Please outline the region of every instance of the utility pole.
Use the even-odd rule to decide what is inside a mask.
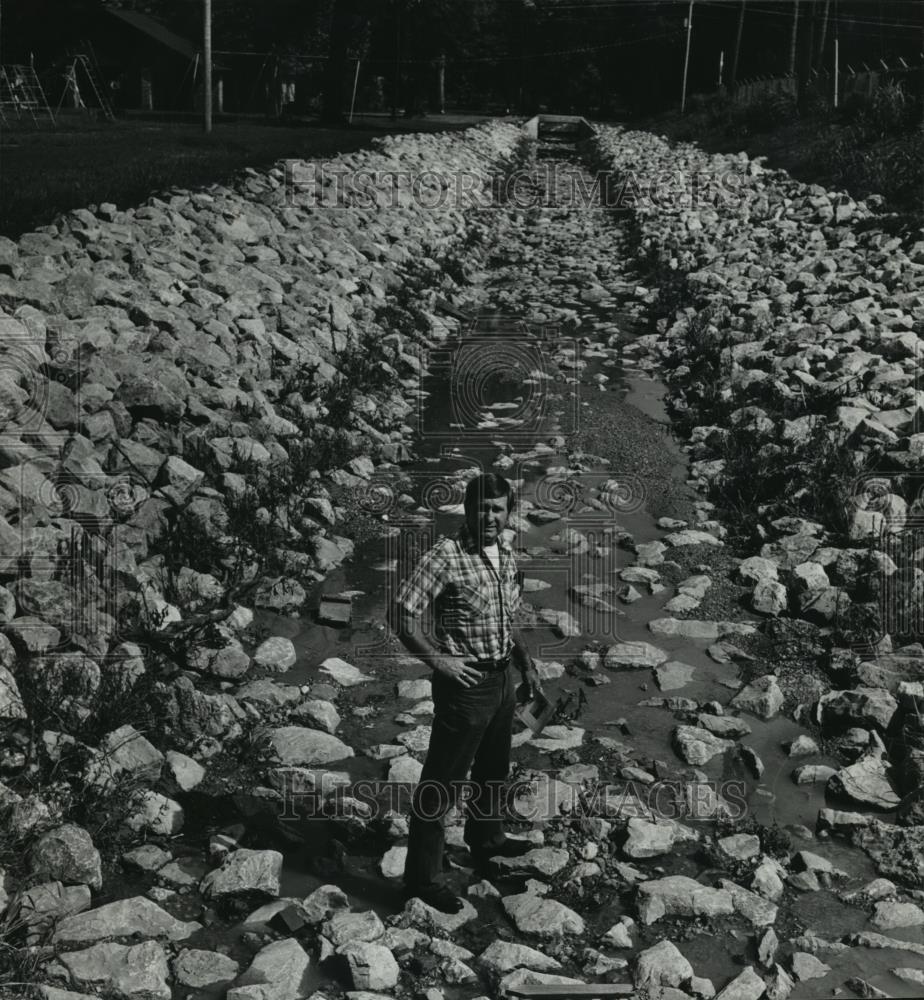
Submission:
[[[394,5],[396,25],[395,26],[395,75],[393,91],[392,114],[392,119],[397,118],[398,111],[398,107],[400,100],[400,30],[401,10],[400,5],[403,0],[393,0]]]
[[[209,134],[212,130],[212,45],[211,0],[203,0],[203,9],[204,17],[203,21],[204,35],[203,39],[204,99],[204,132]]]
[[[438,94],[439,114],[445,114],[445,78],[446,58],[445,53],[441,53],[438,63]]]
[[[796,68],[797,41],[799,6],[800,0],[793,0],[793,17],[790,41],[790,49],[788,71],[788,76],[795,76]]]
[[[687,30],[683,76],[681,110],[682,114],[685,109],[689,60],[691,40],[693,6],[694,0],[690,0],[686,26]]]
[[[737,86],[737,78],[745,12],[745,4],[746,0],[741,0],[738,16],[736,35],[729,86],[730,93],[734,94]]]
[[[824,6],[822,11],[820,29],[815,63],[820,70],[824,65],[824,54],[829,16],[830,4],[830,0],[824,0]]]
[[[717,85],[720,91],[723,83],[723,79],[724,59],[725,53],[724,49],[720,51],[718,69],[718,74]]]

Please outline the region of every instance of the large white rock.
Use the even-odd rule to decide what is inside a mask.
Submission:
[[[674,944],[668,940],[663,940],[641,952],[638,956],[634,977],[636,989],[643,991],[653,991],[661,987],[678,987],[692,977],[694,972],[693,967]]]
[[[604,657],[604,665],[611,669],[641,669],[654,667],[668,660],[668,653],[661,649],[646,642],[622,642],[609,646]]]
[[[286,938],[267,945],[254,958],[250,966],[239,978],[234,986],[226,993],[226,1000],[299,1000],[309,994],[308,977],[310,958],[295,938]]]
[[[270,745],[276,756],[282,764],[304,766],[328,763],[354,757],[354,750],[333,735],[319,730],[297,726],[285,726],[273,730],[270,734]]]
[[[538,971],[553,971],[561,968],[561,963],[557,960],[525,945],[509,941],[495,940],[478,956],[478,962],[491,972],[500,975],[518,968],[526,968]]]
[[[841,769],[830,778],[827,786],[834,795],[842,795],[859,804],[887,811],[897,808],[900,798],[893,789],[887,773],[888,765],[879,755],[870,754],[853,764]]]
[[[735,746],[734,741],[720,738],[703,728],[685,725],[680,725],[675,728],[672,735],[674,746],[679,755],[689,764],[700,766],[706,763],[714,757],[731,749]]]
[[[283,856],[275,850],[255,850],[240,848],[228,853],[220,867],[208,873],[202,880],[200,890],[206,899],[218,899],[251,893],[274,897],[279,895]]]
[[[297,658],[295,647],[291,640],[285,637],[273,636],[263,641],[253,655],[253,661],[255,665],[263,669],[278,673],[285,672],[295,665]]]
[[[168,982],[169,972],[166,955],[162,945],[154,941],[146,941],[136,945],[122,945],[109,942],[96,944],[84,950],[64,953],[57,960],[65,967],[73,985],[81,988],[112,992],[115,996],[132,1000],[170,1000],[172,995]]]
[[[184,940],[201,929],[202,925],[194,921],[185,922],[176,919],[151,900],[140,895],[106,904],[95,909],[66,917],[57,924],[53,938],[55,942],[67,944],[93,942],[106,938],[133,935],[146,938],[164,938],[171,941]]]
[[[365,990],[389,990],[397,984],[400,970],[391,951],[382,944],[363,941],[351,941],[338,949],[338,953],[346,958],[353,988]]]
[[[504,897],[502,903],[505,910],[521,933],[532,934],[541,938],[554,938],[567,933],[574,934],[584,934],[585,925],[583,920],[577,913],[558,901],[547,899],[529,892]]]
[[[676,875],[640,883],[638,887],[638,908],[641,921],[646,924],[651,924],[665,916],[714,916],[727,915],[735,912],[734,900],[727,890],[707,887],[687,876]]]
[[[320,664],[319,672],[326,675],[331,679],[345,687],[351,687],[365,682],[371,679],[368,675],[362,673],[357,667],[338,657],[329,657]]]

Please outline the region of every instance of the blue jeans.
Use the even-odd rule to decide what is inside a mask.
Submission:
[[[457,803],[463,788],[469,809],[464,830],[464,839],[470,850],[477,852],[499,847],[504,841],[501,789],[509,774],[512,726],[516,704],[516,684],[512,666],[504,670],[485,674],[475,686],[467,688],[437,672],[432,677],[434,717],[426,760],[413,798],[404,881],[407,888],[413,890],[431,889],[442,884],[444,841],[443,819],[451,807]],[[470,768],[471,780],[465,782]]]

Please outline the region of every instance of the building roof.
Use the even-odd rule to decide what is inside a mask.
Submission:
[[[150,16],[134,11],[108,8],[107,12],[118,18],[163,45],[191,60],[195,58],[198,51],[198,47],[185,38],[172,32],[160,22]]]

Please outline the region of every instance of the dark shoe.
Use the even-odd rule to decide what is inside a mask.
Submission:
[[[444,886],[438,886],[433,888],[416,890],[412,889],[405,889],[405,901],[415,898],[419,898],[426,904],[444,913],[453,914],[460,912],[463,907],[463,901],[456,895]]]

